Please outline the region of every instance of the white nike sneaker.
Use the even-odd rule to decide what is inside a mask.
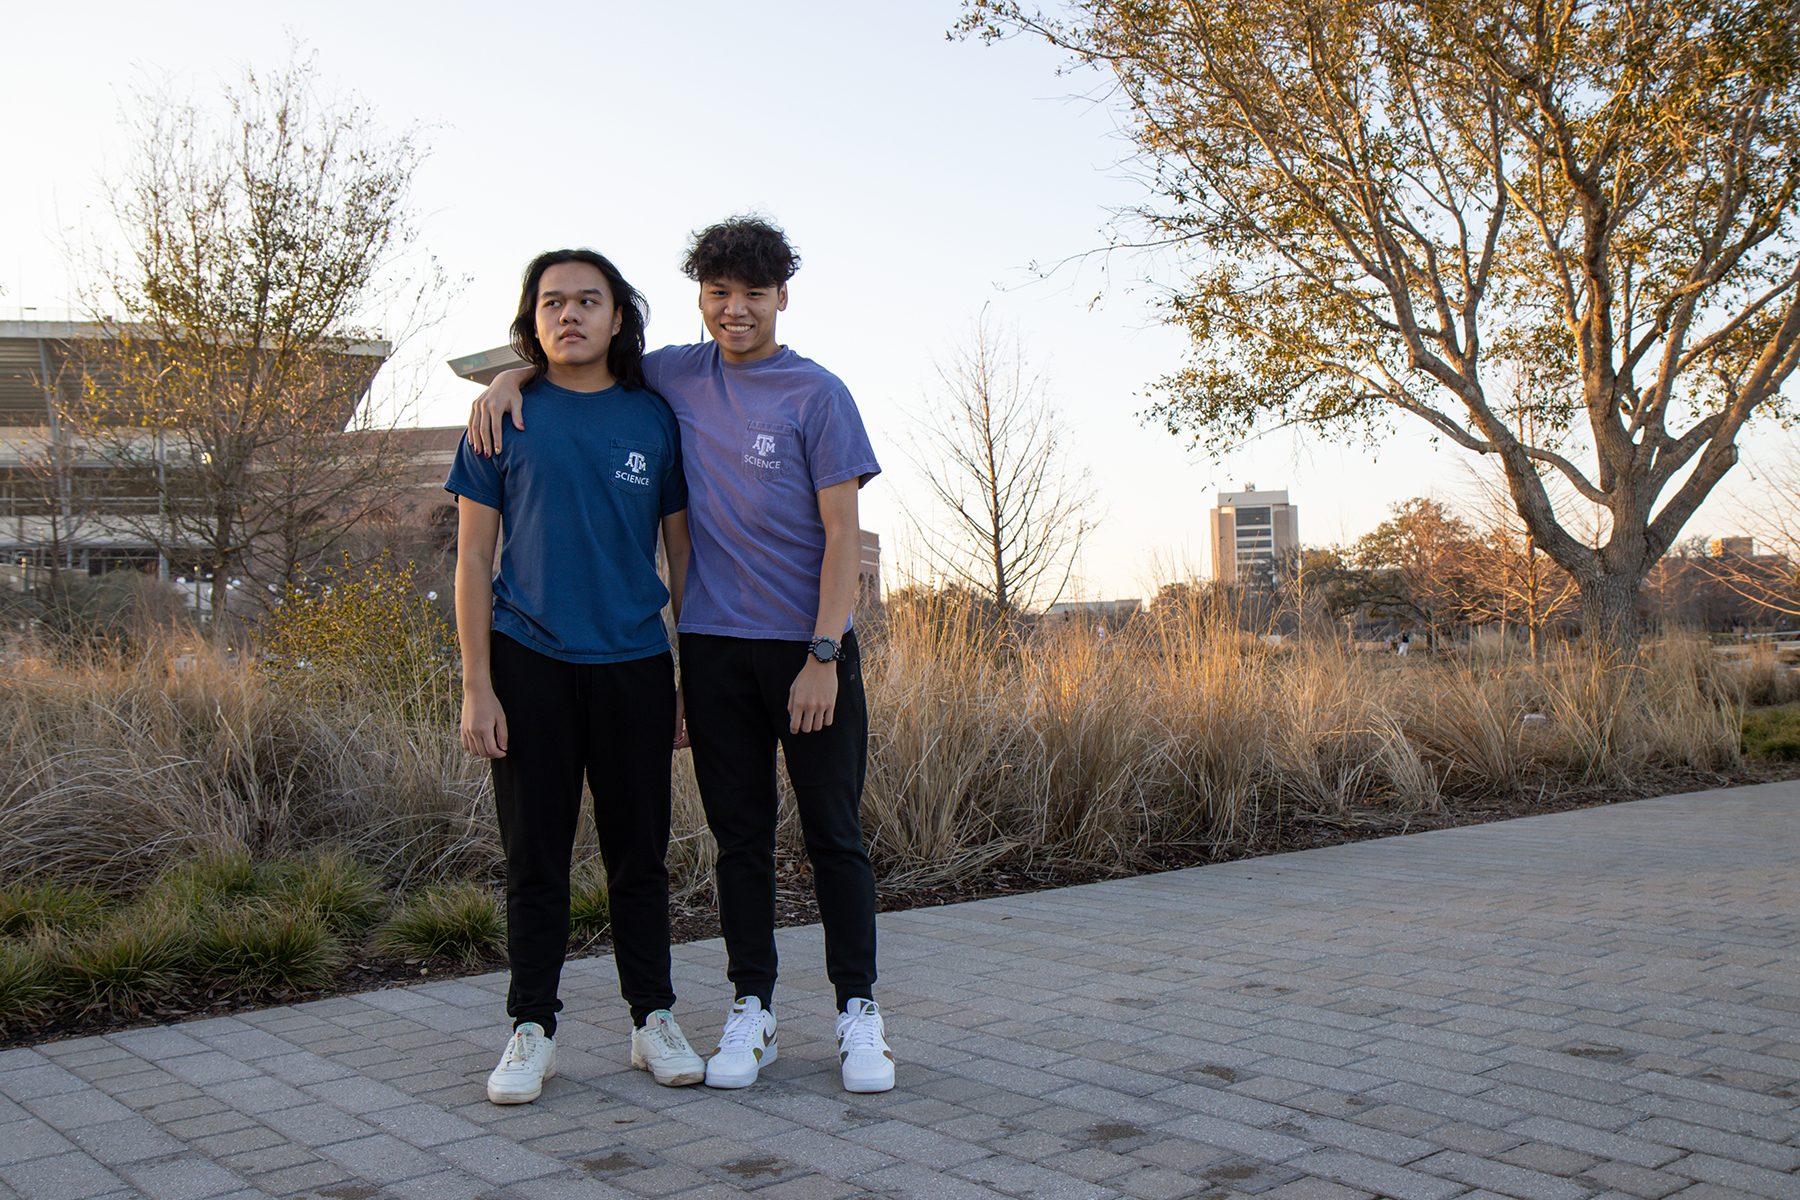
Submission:
[[[555,1075],[555,1052],[554,1039],[546,1034],[541,1026],[533,1022],[526,1022],[517,1027],[508,1042],[500,1062],[487,1079],[487,1093],[489,1100],[496,1104],[517,1104],[530,1102],[540,1096],[544,1081]]]
[[[758,998],[753,996],[737,1000],[729,1012],[715,1053],[706,1063],[705,1082],[708,1087],[728,1089],[746,1087],[755,1082],[760,1068],[777,1060],[776,1020],[772,1013],[763,1009]]]
[[[691,1048],[679,1026],[668,1009],[660,1009],[649,1014],[643,1027],[633,1030],[631,1048],[631,1060],[634,1068],[649,1071],[657,1083],[666,1086],[685,1086],[701,1082],[705,1074],[705,1064]]]
[[[843,1084],[847,1091],[855,1093],[885,1092],[895,1087],[895,1056],[884,1040],[884,1026],[878,1005],[870,999],[850,999],[845,1012],[837,1017],[836,1030]]]

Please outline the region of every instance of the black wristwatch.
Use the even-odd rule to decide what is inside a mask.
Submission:
[[[816,660],[822,663],[827,663],[842,660],[844,656],[841,645],[838,641],[828,637],[816,637],[810,642],[808,647],[809,651]]]

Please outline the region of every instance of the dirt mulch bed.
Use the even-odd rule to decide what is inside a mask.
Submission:
[[[1574,810],[1652,797],[1800,778],[1800,763],[1755,764],[1729,776],[1706,772],[1669,772],[1630,787],[1596,786],[1553,793],[1522,793],[1509,797],[1448,800],[1441,813],[1397,815],[1374,809],[1356,811],[1348,821],[1315,816],[1272,821],[1249,839],[1227,843],[1166,847],[1118,868],[1003,861],[948,881],[916,886],[878,886],[878,910],[892,912],[1059,888],[1104,880],[1395,836]],[[504,969],[503,957],[475,964],[362,956],[345,968],[331,987],[280,993],[257,998],[195,996],[190,1004],[162,1007],[127,1018],[107,1014],[49,1020],[33,1028],[0,1034],[0,1049],[189,1020]],[[777,925],[782,928],[818,922],[809,868],[801,862],[787,865],[777,882]],[[719,923],[709,894],[671,906],[673,938],[679,943],[719,937]],[[571,957],[608,952],[611,943],[603,934]]]

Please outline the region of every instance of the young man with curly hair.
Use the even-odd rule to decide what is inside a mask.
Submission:
[[[736,997],[704,1076],[709,1087],[747,1087],[777,1055],[773,992],[777,974],[775,907],[776,747],[783,750],[812,869],[825,939],[827,973],[838,994],[837,1044],[844,1087],[853,1092],[882,1092],[894,1087],[894,1060],[872,992],[876,976],[875,887],[859,823],[869,721],[852,615],[861,557],[857,491],[880,470],[853,398],[838,377],[776,341],[776,329],[799,258],[780,229],[757,218],[733,218],[694,234],[683,270],[700,288],[699,305],[711,341],[653,351],[643,359],[646,379],[676,413],[689,492],[690,559],[679,623],[683,690],[697,782],[719,853],[716,870],[719,913]],[[525,429],[515,373],[498,378],[473,407],[469,440],[480,452],[500,450],[504,412]]]

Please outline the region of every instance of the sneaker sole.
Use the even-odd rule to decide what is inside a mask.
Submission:
[[[746,1077],[727,1077],[721,1071],[716,1078],[709,1064],[704,1076],[706,1086],[717,1089],[732,1090],[750,1086],[755,1083],[761,1068],[777,1061],[777,1045],[772,1042],[765,1048],[765,1053]]]
[[[536,1088],[527,1093],[522,1091],[516,1092],[497,1091],[491,1084],[487,1089],[487,1097],[490,1102],[497,1105],[508,1105],[528,1103],[540,1097],[542,1093],[542,1081]],[[543,1080],[547,1081],[555,1076],[555,1072],[553,1068],[544,1075]]]
[[[654,1081],[659,1085],[671,1087],[688,1086],[702,1082],[705,1076],[704,1065],[698,1070],[681,1071],[666,1075],[657,1073],[647,1061],[634,1056],[632,1066],[636,1069],[651,1073]]]
[[[895,1083],[894,1078],[890,1076],[882,1080],[861,1080],[853,1081],[849,1079],[844,1079],[844,1088],[847,1092],[859,1094],[879,1093],[893,1090]]]

